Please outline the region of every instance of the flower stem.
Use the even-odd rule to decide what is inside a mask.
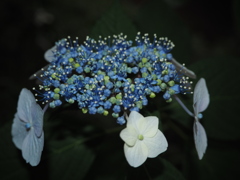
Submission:
[[[175,94],[174,97],[181,106],[190,116],[194,117],[194,115],[183,103]]]

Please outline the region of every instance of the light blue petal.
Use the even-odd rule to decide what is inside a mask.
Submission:
[[[22,149],[22,155],[26,162],[33,166],[37,166],[38,165],[40,161],[43,148],[44,144],[44,132],[41,133],[43,134],[39,137],[36,136],[34,131],[32,128],[28,133],[26,137],[23,142]]]
[[[53,48],[47,50],[44,55],[45,60],[49,62],[53,61],[54,59],[54,53],[52,52],[56,51],[56,46],[51,47]]]
[[[30,122],[31,116],[31,110],[30,108],[33,102],[37,103],[35,101],[35,99],[33,95],[30,91],[25,88],[23,88],[21,92],[19,97],[17,110],[18,114],[18,116],[22,121],[31,123],[33,122]]]
[[[20,150],[22,149],[22,145],[25,138],[28,132],[27,131],[25,127],[25,125],[26,123],[20,120],[17,113],[16,112],[12,126],[11,132],[12,136],[12,139],[16,147],[20,149]]]
[[[207,136],[205,130],[201,124],[197,121],[196,120],[193,127],[194,135],[194,139],[197,152],[200,160],[201,160],[206,150],[207,146]]]
[[[35,102],[33,104],[32,102],[31,111],[31,115],[32,125],[34,129],[35,133],[36,136],[39,137],[41,136],[43,129],[43,117],[44,113],[41,107]]]
[[[208,90],[206,84],[206,82],[204,78],[201,78],[197,83],[194,89],[193,100],[194,98],[194,107],[193,105],[194,109],[195,115],[198,115],[198,113],[202,112],[207,108],[210,101],[209,96]]]

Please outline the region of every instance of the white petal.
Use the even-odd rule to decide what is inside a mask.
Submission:
[[[43,131],[41,137],[37,137],[33,129],[30,129],[25,139],[24,140],[22,148],[22,155],[24,159],[25,159],[28,164],[29,162],[32,166],[36,166],[38,165],[40,161],[43,148],[44,142],[44,135]]]
[[[54,59],[54,53],[52,52],[56,51],[56,46],[51,47],[53,48],[47,50],[44,55],[44,58],[49,62],[53,61]]]
[[[34,130],[37,137],[40,137],[42,133],[43,125],[43,114],[44,114],[42,109],[35,101],[33,104],[32,102],[31,111],[31,117]]]
[[[128,127],[124,129],[120,132],[120,136],[125,143],[129,146],[134,146],[137,140],[137,137],[138,135],[136,131],[133,127],[134,126],[129,125]]]
[[[188,69],[173,58],[171,61],[172,63],[176,68],[176,70],[184,75],[185,75],[191,78],[195,79],[196,77],[195,73],[192,71]]]
[[[149,117],[145,117],[143,122],[141,124],[139,132],[141,134],[145,137],[153,137],[155,134],[156,136],[156,134],[158,130],[158,124],[159,122],[157,117],[153,116],[147,116]]]
[[[209,96],[208,90],[206,84],[205,79],[203,78],[201,78],[197,83],[194,89],[194,98],[193,96],[194,102],[194,107],[193,105],[195,114],[196,115],[201,112],[203,112],[208,106],[210,101]]]
[[[131,111],[131,112],[128,119],[127,126],[127,128],[130,124],[131,125],[135,128],[137,133],[140,134],[143,132],[146,126],[146,121],[144,117],[145,116],[143,116],[139,113],[136,111]]]
[[[148,149],[146,145],[141,141],[137,140],[135,146],[131,147],[126,144],[124,144],[124,150],[125,156],[129,164],[134,167],[137,167],[141,165],[146,161],[148,154]]]
[[[14,120],[12,126],[11,132],[12,136],[12,139],[14,143],[17,148],[22,149],[22,145],[25,138],[27,134],[27,129],[26,131],[25,125],[26,123],[20,120],[18,116],[18,114],[15,114]]]
[[[31,112],[30,108],[33,102],[37,103],[36,102],[35,99],[33,95],[30,91],[25,88],[24,87],[20,93],[18,102],[17,113],[18,111],[18,116],[22,121],[27,122],[33,123],[31,122],[30,122],[31,116]]]
[[[135,111],[131,111],[131,113],[129,115],[128,119],[128,123],[131,124],[133,123],[134,125],[135,121],[137,121],[144,118],[139,112]]]
[[[156,135],[155,136],[151,138],[145,137],[144,138],[143,142],[144,142],[148,149],[149,153],[148,152],[148,157],[153,158],[157,156],[161,153],[162,153],[167,150],[168,144],[168,143],[165,137],[161,131],[159,130],[158,130]]]
[[[194,139],[197,152],[200,160],[201,160],[206,150],[207,146],[207,138],[206,133],[202,125],[197,121],[196,120],[193,127],[194,135]]]

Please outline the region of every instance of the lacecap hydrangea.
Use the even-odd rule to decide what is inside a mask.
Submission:
[[[166,38],[158,38],[154,35],[152,42],[147,34],[142,35],[138,32],[134,43],[122,34],[110,36],[105,38],[99,36],[99,40],[95,40],[87,37],[83,44],[79,44],[77,38],[73,40],[70,38],[59,40],[51,50],[50,64],[46,68],[42,69],[42,73],[39,78],[41,79],[41,84],[38,89],[34,88],[40,98],[38,100],[45,104],[49,102],[49,107],[54,108],[65,102],[72,104],[76,103],[83,113],[96,114],[96,113],[106,115],[110,114],[116,119],[119,124],[125,124],[124,112],[129,111],[138,111],[148,104],[148,99],[155,97],[157,93],[162,93],[164,99],[168,102],[172,101],[171,95],[181,93],[185,94],[189,87],[188,77],[184,76],[182,72],[177,69],[173,62],[173,55],[169,52],[173,49],[174,44]]]

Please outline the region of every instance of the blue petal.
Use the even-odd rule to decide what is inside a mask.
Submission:
[[[44,55],[45,60],[49,62],[53,61],[54,59],[54,51],[56,51],[56,46],[51,47],[53,48],[47,50]]]
[[[28,133],[26,137],[23,142],[22,149],[22,155],[24,159],[25,159],[28,164],[29,162],[32,166],[36,166],[38,165],[40,161],[43,148],[44,144],[44,134],[42,131],[42,135],[39,137],[36,136],[33,129],[31,129]]]
[[[35,99],[33,95],[30,91],[25,88],[23,88],[20,94],[18,102],[17,113],[18,111],[18,116],[22,121],[32,123],[30,120],[31,120],[31,108],[30,108],[33,102],[36,103]]]
[[[44,113],[42,109],[38,104],[34,103],[32,103],[31,110],[31,114],[32,122],[35,133],[36,136],[39,137],[40,137],[43,131],[43,117]]]
[[[27,129],[26,131],[25,125],[26,123],[20,120],[17,113],[16,112],[12,126],[11,133],[12,135],[12,139],[16,147],[20,149],[20,150],[22,149],[22,145],[25,138],[27,134]]]

